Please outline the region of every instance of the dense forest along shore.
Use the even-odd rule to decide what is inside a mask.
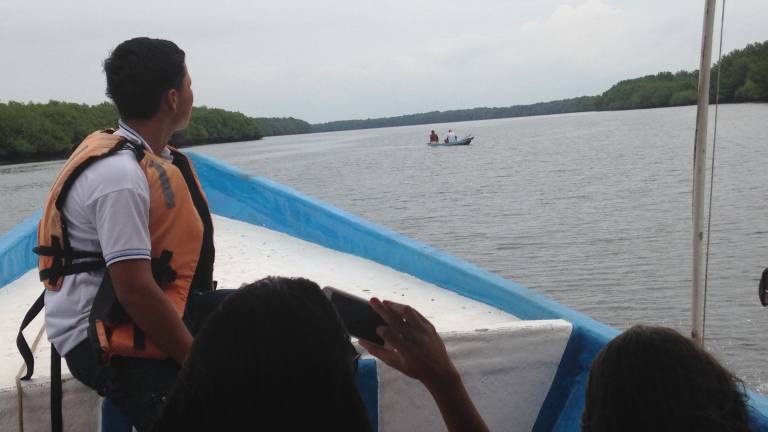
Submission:
[[[698,70],[693,71],[663,72],[652,75],[621,81],[600,95],[578,97],[553,101],[505,107],[483,107],[468,109],[429,112],[392,117],[387,117],[359,120],[344,120],[312,125],[312,132],[320,132],[427,124],[557,114],[579,112],[641,109],[691,105],[697,104]],[[768,41],[748,45],[724,55],[721,61],[713,66],[710,93],[711,99],[714,103],[718,71],[721,71],[720,86],[720,103],[768,102]]]
[[[0,104],[0,164],[61,159],[66,157],[74,146],[80,143],[91,132],[117,126],[118,114],[113,104],[106,102],[93,106],[55,101],[51,101],[45,104],[9,102]],[[189,125],[185,130],[173,136],[171,144],[181,147],[206,144],[258,140],[265,136],[272,136],[305,133],[310,132],[310,123],[292,118],[252,118],[240,113],[202,106],[193,108]]]
[[[293,118],[252,118],[241,113],[206,107],[194,107],[188,128],[173,137],[172,144],[182,146],[256,140],[269,136],[453,122],[593,111],[627,110],[689,105],[696,104],[698,71],[679,71],[674,73],[664,72],[619,82],[600,95],[579,97],[535,104],[432,112],[361,120],[347,120],[316,124]],[[71,148],[93,131],[116,126],[118,116],[115,107],[107,102],[92,106],[80,104],[52,101],[45,104],[12,102],[0,103],[0,164],[57,159],[65,158]],[[768,102],[768,41],[748,45],[727,54],[713,66],[713,77],[720,75],[720,103]],[[717,80],[713,78],[710,90],[711,100],[715,100]]]

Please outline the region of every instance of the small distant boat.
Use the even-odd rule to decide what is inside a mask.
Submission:
[[[468,136],[458,141],[446,142],[431,142],[427,144],[430,146],[451,146],[466,145],[470,145],[471,141],[475,138],[471,136]]]

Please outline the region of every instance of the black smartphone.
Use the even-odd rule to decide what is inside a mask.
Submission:
[[[322,289],[326,296],[336,308],[348,332],[355,337],[380,345],[384,345],[384,341],[376,332],[376,327],[387,324],[373,309],[370,305],[367,300],[347,293],[332,287],[326,287]]]

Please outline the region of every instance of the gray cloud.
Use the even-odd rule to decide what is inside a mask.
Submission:
[[[241,0],[219,1],[135,1],[131,2],[30,0],[26,2],[4,2],[0,8],[0,52],[4,57],[0,71],[0,100],[43,101],[54,99],[88,103],[105,101],[100,64],[113,46],[127,38],[142,35],[172,39],[186,51],[195,89],[196,104],[238,110],[252,116],[295,116],[312,122],[481,106],[502,106],[599,93],[618,80],[665,70],[693,69],[697,68],[703,6],[702,0],[580,0],[566,1],[544,0],[406,1],[334,0],[266,2]],[[768,1],[742,0],[726,5],[725,51],[768,38]]]

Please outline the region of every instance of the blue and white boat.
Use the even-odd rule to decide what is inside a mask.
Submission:
[[[411,304],[424,313],[440,332],[476,406],[492,431],[579,431],[588,373],[595,354],[619,331],[504,278],[261,177],[254,177],[207,157],[191,153],[214,215],[217,256],[214,276],[224,288],[270,275],[301,276],[366,297],[375,296]],[[33,250],[36,240],[37,213],[0,238],[0,431],[50,431],[49,351],[41,315],[28,328],[24,335],[32,344],[37,366],[33,380],[20,381],[26,370],[14,342],[22,317],[41,292]],[[445,428],[436,406],[421,385],[371,358],[364,359],[358,369],[358,385],[377,431],[441,431]],[[64,431],[125,430],[125,420],[112,405],[73,379],[63,364]],[[703,143],[708,131],[706,127],[714,0],[707,0],[701,68],[697,143]],[[747,390],[749,413],[754,431],[768,431],[768,398],[752,390]],[[701,302],[694,297],[694,336],[702,337]],[[694,211],[694,239],[701,237],[700,201]],[[696,173],[693,202],[699,201],[704,176]],[[697,167],[703,174],[705,145],[696,148]]]
[[[447,140],[442,142],[430,142],[426,144],[432,147],[443,146],[451,146],[470,145],[474,137],[472,136],[466,136],[466,137],[452,141]]]
[[[305,276],[323,285],[332,285],[363,297],[376,296],[412,304],[432,320],[443,336],[472,396],[492,431],[579,431],[585,385],[593,357],[619,331],[492,273],[266,179],[250,176],[214,159],[191,153],[214,215],[217,253],[215,276],[221,286],[231,287],[269,275]],[[36,371],[32,381],[19,381],[25,369],[13,343],[23,314],[43,289],[37,278],[36,257],[31,251],[35,242],[38,213],[0,237],[0,361],[0,431],[49,431],[49,348],[40,316],[26,331],[27,340],[35,341]],[[358,382],[371,417],[379,431],[439,431],[445,428],[434,402],[419,384],[371,358],[365,358],[358,371]],[[73,379],[64,366],[64,426],[67,431],[97,430],[112,431],[125,421],[112,406]],[[749,390],[750,415],[756,430],[768,430],[768,398]]]

